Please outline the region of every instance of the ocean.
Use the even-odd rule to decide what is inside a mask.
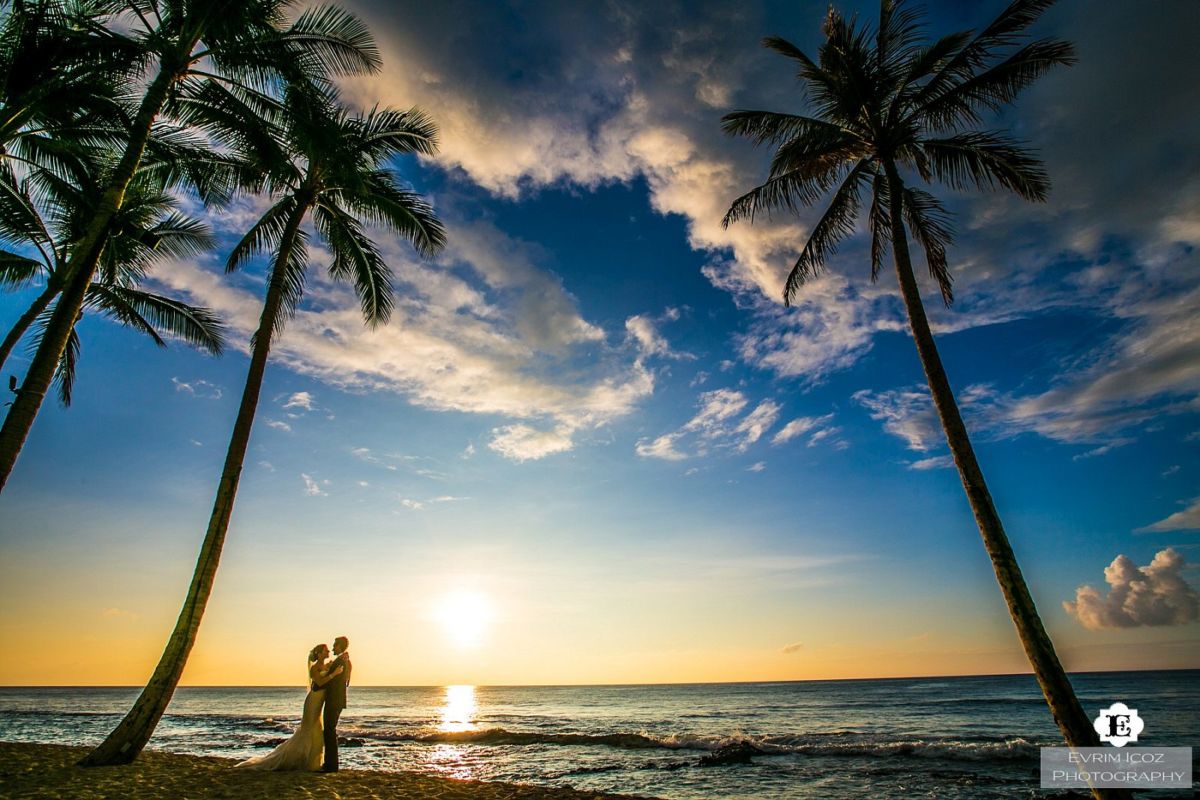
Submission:
[[[339,733],[350,741],[341,751],[344,767],[409,770],[451,777],[604,790],[676,800],[700,800],[896,797],[963,798],[1042,798],[1038,785],[1038,747],[1062,743],[1032,676],[989,676],[905,679],[678,685],[503,687],[353,687]],[[171,752],[242,758],[262,753],[287,736],[298,721],[304,696],[301,688],[180,688],[150,745]],[[1071,677],[1089,716],[1118,700],[1137,710],[1146,722],[1138,746],[1190,746],[1200,751],[1200,670],[1078,674]],[[0,740],[76,744],[97,743],[133,702],[136,688],[14,688],[0,688]],[[745,741],[763,752],[748,763],[704,767],[700,761],[723,745]]]

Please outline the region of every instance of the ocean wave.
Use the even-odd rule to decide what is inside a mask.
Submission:
[[[1013,760],[1035,758],[1038,752],[1037,745],[1023,738],[1002,738],[973,741],[926,739],[883,740],[867,735],[842,732],[832,734],[752,736],[738,733],[726,736],[711,736],[680,734],[659,735],[646,732],[597,733],[522,731],[499,728],[449,732],[440,731],[380,732],[351,728],[345,733],[371,741],[492,746],[528,746],[543,745],[607,747],[629,750],[688,750],[709,753],[734,745],[746,744],[764,756],[794,755],[813,756],[853,756],[923,758],[969,761]]]

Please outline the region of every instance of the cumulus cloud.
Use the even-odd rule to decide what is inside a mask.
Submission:
[[[540,459],[552,454],[568,451],[573,447],[572,437],[573,429],[568,426],[561,426],[547,430],[540,430],[525,424],[516,424],[493,429],[489,448],[512,460],[519,462]]]
[[[1196,497],[1185,509],[1176,512],[1157,522],[1138,529],[1138,532],[1161,532],[1183,530],[1200,530],[1200,497]]]
[[[1089,585],[1078,587],[1074,601],[1063,602],[1064,609],[1084,627],[1092,630],[1186,624],[1200,617],[1200,595],[1183,579],[1184,559],[1173,547],[1158,552],[1149,565],[1141,568],[1125,555],[1118,555],[1104,572],[1109,589],[1106,595]]]

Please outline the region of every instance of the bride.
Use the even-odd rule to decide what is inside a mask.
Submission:
[[[310,651],[308,658],[309,690],[304,702],[302,719],[299,726],[290,738],[273,749],[270,753],[240,762],[234,767],[261,770],[280,771],[301,770],[314,771],[319,770],[322,762],[323,746],[322,708],[325,700],[325,683],[343,671],[344,667],[340,665],[331,671],[325,666],[330,653],[329,648],[324,644],[319,644]]]

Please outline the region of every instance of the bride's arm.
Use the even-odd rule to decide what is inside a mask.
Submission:
[[[310,676],[313,682],[318,688],[322,688],[326,684],[334,677],[338,675],[343,671],[344,667],[340,665],[331,671],[322,670],[319,664],[314,664],[310,672]]]

